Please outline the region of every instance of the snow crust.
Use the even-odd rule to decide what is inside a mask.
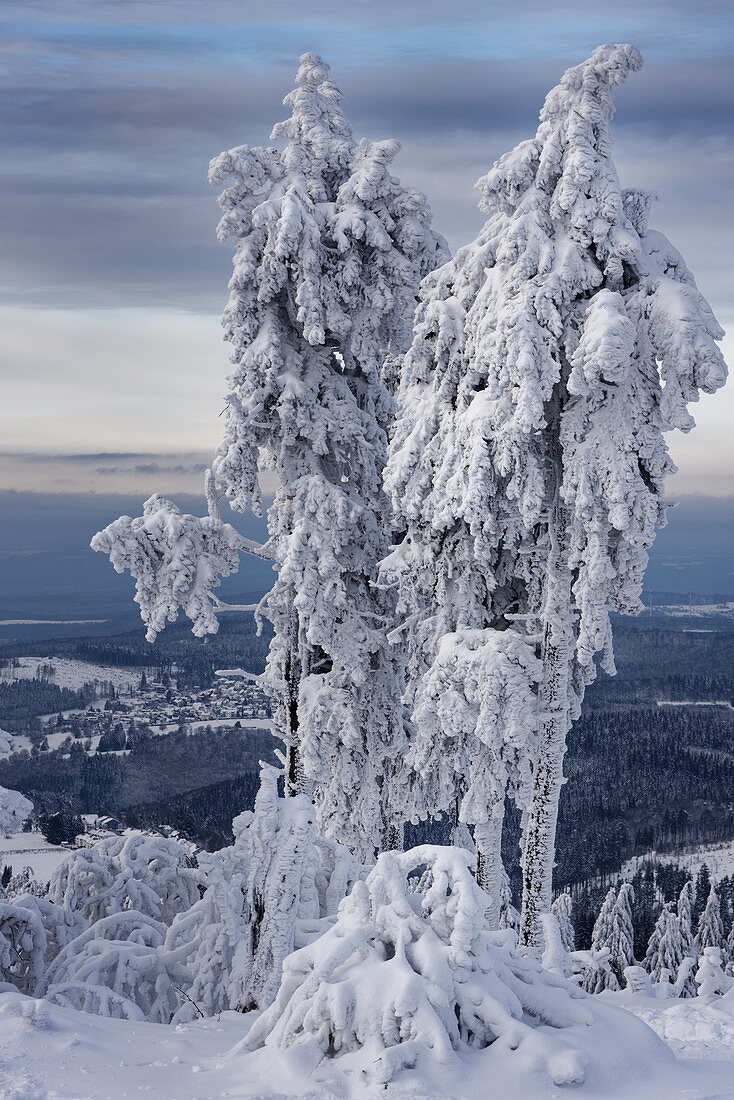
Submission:
[[[316,1072],[307,1060],[289,1055],[275,1059],[243,1052],[242,1042],[257,1015],[224,1011],[216,1017],[173,1027],[96,1017],[12,992],[0,992],[0,1075],[3,1097],[12,1100],[119,1100],[133,1096],[154,1097],[158,1100],[220,1100],[224,1097],[323,1100],[381,1096],[412,1100],[486,1100],[490,1081],[492,1096],[548,1100],[566,1095],[594,1100],[691,1100],[730,1096],[734,1061],[734,1019],[728,1006],[701,1007],[696,1001],[664,1002],[649,997],[607,993],[589,1000],[594,1025],[570,1028],[567,1040],[587,1057],[587,1083],[566,1088],[548,1084],[534,1049],[514,1050],[504,1041],[457,1061],[452,1067],[429,1076],[416,1072],[377,1091],[327,1063]]]

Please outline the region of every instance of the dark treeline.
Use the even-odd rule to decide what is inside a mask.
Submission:
[[[174,800],[212,785],[257,772],[260,759],[275,764],[272,735],[264,728],[205,728],[190,733],[184,728],[162,736],[154,736],[140,729],[131,741],[133,747],[129,753],[117,755],[110,751],[88,756],[79,741],[55,751],[36,755],[20,754],[0,762],[0,785],[21,791],[32,799],[38,814],[50,814],[66,809],[74,812],[119,814],[128,807]],[[233,796],[234,815],[251,806],[237,806]],[[156,824],[170,823],[158,816]]]
[[[556,884],[558,888],[597,875],[616,871],[627,858],[653,848],[668,849],[696,843],[723,840],[734,836],[734,712],[712,707],[658,708],[586,712],[570,733],[566,769],[567,781],[562,794],[559,816]]]
[[[126,824],[135,828],[158,828],[163,824],[173,827],[184,836],[211,851],[233,842],[232,820],[245,810],[252,810],[259,785],[259,772],[253,771],[176,797],[133,806],[123,811],[121,815]]]
[[[153,644],[147,643],[143,629],[105,638],[69,638],[4,646],[1,659],[6,663],[15,656],[46,656],[51,648],[55,656],[85,661],[96,664],[132,668],[155,667],[169,674],[174,664],[178,671],[178,678],[182,685],[196,686],[209,684],[214,668],[237,666],[256,673],[263,671],[271,634],[267,623],[259,637],[252,613],[232,613],[221,616],[218,634],[200,640],[192,635],[188,619],[169,625]]]
[[[45,679],[29,678],[0,683],[0,723],[7,723],[13,732],[20,732],[32,723],[32,719],[39,715],[77,708],[83,708],[96,697],[94,689],[86,686],[78,691],[60,687]]]

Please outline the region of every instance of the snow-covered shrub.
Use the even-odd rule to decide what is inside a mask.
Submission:
[[[81,915],[62,908],[47,899],[31,893],[21,893],[8,900],[0,901],[0,981],[8,983],[26,993],[34,994],[44,977],[47,967],[67,945],[88,926]]]
[[[515,1050],[539,1023],[559,1028],[592,1021],[576,998],[584,996],[561,978],[544,971],[534,958],[517,954],[507,932],[489,932],[484,916],[488,899],[471,874],[472,854],[463,849],[425,845],[403,853],[383,853],[365,881],[358,882],[340,906],[336,923],[320,937],[285,960],[282,984],[274,1004],[256,1021],[244,1044],[249,1051],[263,1046],[275,1052],[297,1046],[315,1058],[341,1058],[377,1083],[385,1083],[403,1068],[450,1062],[457,1051],[486,1047],[501,1038]],[[564,1080],[583,1080],[583,1067],[564,1044]],[[552,1077],[561,1070],[554,1062],[555,1043],[547,1037],[547,1068]],[[569,1057],[574,1063],[569,1076]]]
[[[625,991],[634,994],[640,993],[650,995],[652,992],[652,985],[649,973],[642,966],[636,965],[632,965],[625,968],[624,972],[625,986]]]
[[[169,952],[162,950],[166,930],[164,925],[141,912],[127,909],[102,918],[65,947],[47,970],[41,989],[50,1000],[84,1011],[112,1017],[168,1023],[184,997],[177,988],[191,984],[191,977],[185,966],[185,952]]]
[[[46,937],[42,919],[35,908],[0,900],[0,990],[4,985],[14,987],[24,993],[34,995],[43,977],[45,967]]]
[[[64,862],[54,878],[52,893],[71,915],[84,913],[92,926],[62,950],[45,975],[44,986],[53,1000],[90,1012],[158,1022],[180,1022],[230,1009],[247,1009],[269,1005],[278,989],[283,961],[291,951],[309,942],[333,921],[339,903],[365,870],[344,847],[316,835],[313,806],[304,796],[278,797],[278,770],[264,765],[254,812],[242,813],[234,822],[235,844],[203,859],[204,871],[185,866],[186,849],[172,840],[135,834],[128,838],[110,838]],[[200,899],[198,886],[205,881],[208,888]]]
[[[92,923],[112,914],[134,909],[168,926],[176,915],[189,909],[200,897],[198,888],[203,876],[192,864],[190,854],[185,846],[170,838],[134,833],[126,836],[105,838],[90,848],[79,849],[70,855],[53,873],[48,897],[60,906],[82,913],[88,922]]]

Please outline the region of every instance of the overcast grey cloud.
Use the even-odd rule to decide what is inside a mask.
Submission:
[[[651,142],[671,142],[674,157],[706,166],[706,206],[714,192],[731,194],[732,158],[714,151],[729,140],[734,109],[734,82],[731,75],[732,5],[713,3],[600,4],[490,3],[326,3],[114,2],[5,5],[2,87],[8,108],[0,120],[0,142],[4,152],[0,214],[5,228],[0,280],[6,301],[38,305],[159,305],[214,311],[221,307],[229,255],[215,240],[216,205],[205,179],[208,158],[232,144],[267,142],[271,125],[284,114],[280,100],[290,87],[300,51],[324,50],[357,130],[373,137],[394,136],[403,142],[402,174],[425,189],[435,208],[437,223],[455,247],[481,224],[471,185],[508,144],[533,132],[542,98],[567,65],[581,60],[601,39],[630,38],[644,51],[648,65],[619,95],[617,145],[632,170]],[[703,257],[715,253],[723,267],[726,242],[700,209],[703,179],[681,181],[668,172],[658,183],[666,202],[687,202],[704,238]],[[420,153],[427,144],[452,166],[452,196],[434,185],[436,171]]]
[[[217,206],[205,177],[209,158],[227,146],[267,142],[303,50],[317,50],[329,61],[358,135],[398,138],[404,146],[395,166],[405,180],[428,193],[438,227],[455,247],[476,235],[481,223],[473,183],[507,148],[533,133],[544,96],[563,72],[603,41],[633,41],[645,55],[646,67],[619,91],[614,153],[623,182],[654,188],[661,196],[653,220],[681,249],[724,325],[734,320],[731,205],[734,174],[732,50],[734,7],[728,0],[630,2],[497,0],[344,0],[269,0],[24,0],[0,5],[0,226],[0,328],[3,334],[0,487],[192,492],[219,433],[227,358],[216,319],[226,297],[231,249],[215,241]],[[701,406],[702,433],[674,445],[683,491],[694,491],[706,477],[718,492],[734,492],[734,461],[727,443],[734,402],[725,395]],[[116,452],[121,458],[95,459],[102,452]]]

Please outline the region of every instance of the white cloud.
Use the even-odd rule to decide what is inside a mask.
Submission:
[[[207,463],[221,436],[224,383],[230,367],[217,318],[187,313],[133,309],[86,311],[35,310],[0,306],[0,325],[4,347],[2,387],[4,399],[0,408],[0,489],[152,493],[200,492],[202,464]],[[698,427],[688,435],[672,433],[668,442],[679,472],[670,482],[671,496],[692,493],[723,496],[734,494],[734,449],[731,443],[731,425],[734,421],[734,382],[722,392],[704,397],[693,409]],[[727,336],[723,346],[729,362],[734,364],[734,336]]]

